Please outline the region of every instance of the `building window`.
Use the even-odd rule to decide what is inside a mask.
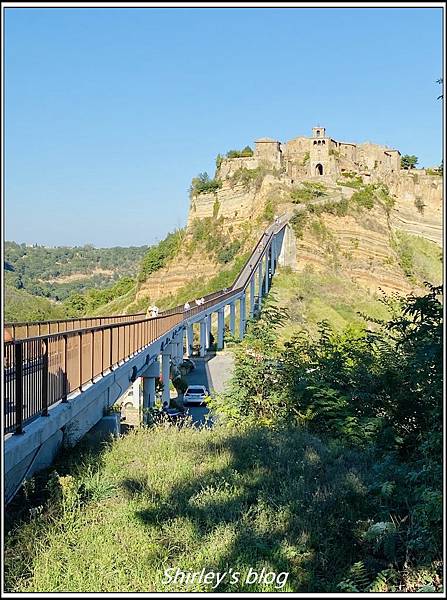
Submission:
[[[315,174],[320,176],[323,175],[323,165],[320,163],[318,163],[315,168]]]

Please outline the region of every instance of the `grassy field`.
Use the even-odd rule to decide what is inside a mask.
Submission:
[[[291,338],[293,334],[304,329],[314,334],[317,329],[317,323],[326,319],[335,329],[340,330],[349,325],[364,326],[365,322],[359,313],[365,314],[374,319],[385,319],[389,316],[385,305],[380,300],[382,296],[372,294],[354,284],[352,280],[342,274],[317,272],[310,267],[299,273],[294,273],[286,267],[279,270],[274,277],[272,291],[278,305],[287,308],[290,317],[282,329],[278,330],[278,341],[283,342]]]
[[[45,485],[41,480],[33,493],[28,486],[29,499],[19,498],[14,509],[16,521],[10,520],[5,549],[7,590],[16,592],[211,591],[337,591],[336,584],[343,576],[361,540],[362,523],[368,519],[368,460],[354,452],[325,446],[321,441],[300,430],[274,431],[255,429],[240,431],[218,427],[213,430],[182,429],[161,427],[129,434],[96,453],[79,448],[70,458],[63,458],[55,467],[60,474],[59,483],[51,476]],[[240,573],[239,582],[231,585],[228,576],[215,590],[209,585],[163,584],[165,569],[178,567],[185,571],[232,571]],[[281,588],[260,583],[244,584],[249,568],[260,572],[264,566],[268,572],[290,573]]]

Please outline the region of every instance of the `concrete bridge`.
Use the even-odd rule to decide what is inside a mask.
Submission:
[[[199,328],[200,355],[204,356],[209,345],[212,321],[217,315],[217,349],[223,349],[225,314],[229,312],[229,331],[242,339],[248,319],[261,309],[262,299],[268,292],[277,264],[285,261],[285,255],[289,213],[278,218],[264,233],[231,288],[209,294],[202,305],[185,310],[183,306],[165,311],[155,318],[147,318],[142,314],[49,322],[42,324],[19,324],[13,329],[14,340],[4,343],[4,451],[5,497],[7,502],[14,496],[24,479],[49,466],[62,445],[70,447],[77,443],[92,427],[102,419],[107,411],[139,377],[143,380],[143,411],[155,405],[155,379],[161,375],[163,382],[169,382],[171,365],[192,353],[194,329]],[[162,395],[164,404],[169,405],[170,396],[169,385],[164,384]]]

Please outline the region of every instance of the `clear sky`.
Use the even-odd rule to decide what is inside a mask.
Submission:
[[[153,244],[168,232],[185,224],[189,205],[188,190],[192,177],[203,171],[214,174],[216,154],[253,143],[256,138],[266,136],[285,141],[301,135],[310,135],[312,125],[323,125],[334,138],[354,142],[370,141],[398,148],[402,153],[417,154],[421,166],[439,165],[442,157],[442,108],[436,81],[442,74],[442,12],[440,8],[358,9],[290,8],[170,8],[158,9],[141,7],[136,9],[104,8],[5,9],[5,239],[47,245],[75,245],[89,243],[100,246]]]

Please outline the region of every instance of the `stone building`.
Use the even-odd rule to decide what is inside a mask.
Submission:
[[[367,143],[357,144],[335,140],[327,135],[325,127],[317,126],[312,128],[312,137],[298,137],[283,144],[279,141],[268,138],[263,138],[256,140],[253,158],[224,159],[220,168],[219,175],[224,178],[229,176],[242,167],[252,169],[262,165],[281,171],[293,181],[309,178],[319,177],[335,179],[344,172],[350,172],[380,178],[387,174],[399,172],[400,168],[400,154],[398,150],[375,144]]]

